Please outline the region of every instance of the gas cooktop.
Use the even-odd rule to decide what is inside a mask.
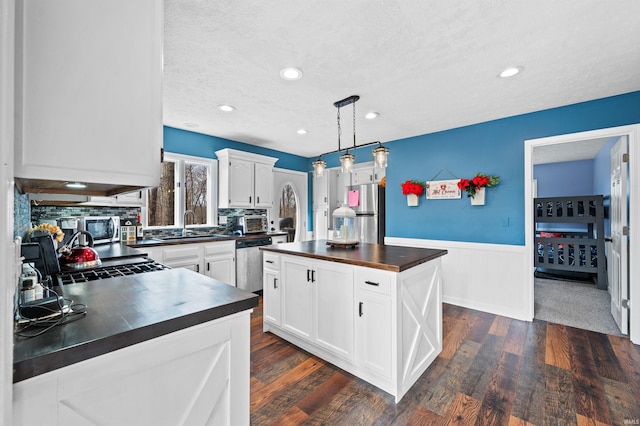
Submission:
[[[97,280],[143,273],[164,270],[170,268],[149,258],[135,258],[131,259],[108,262],[104,262],[101,266],[93,268],[80,270],[62,270],[56,277],[59,285],[67,285],[75,283],[92,281]]]

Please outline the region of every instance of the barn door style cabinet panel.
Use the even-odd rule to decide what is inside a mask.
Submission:
[[[219,188],[218,203],[220,208],[273,208],[273,186],[274,182],[273,169],[277,158],[270,157],[229,149],[215,151],[218,159]]]
[[[109,196],[141,188],[159,186],[162,142],[163,138],[161,96],[163,3],[156,0],[100,0],[81,2],[71,0],[41,1],[16,0],[16,70],[15,175],[18,188],[27,193],[72,193],[65,185],[68,181],[88,184],[84,190],[72,190],[75,194]]]

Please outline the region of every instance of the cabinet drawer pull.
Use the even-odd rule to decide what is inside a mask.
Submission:
[[[259,198],[259,196],[256,196],[256,203],[260,204],[258,203],[260,203]]]
[[[366,284],[374,286],[379,286],[379,283],[378,282],[374,282],[370,281],[366,280],[368,281],[365,281]]]
[[[277,289],[278,288],[277,283],[277,278],[274,278],[274,282],[273,280],[274,285],[274,289]]]
[[[314,282],[316,281],[315,276],[315,270],[312,270],[311,273],[311,277],[312,277],[311,281]]]
[[[273,264],[275,262],[272,260],[267,260],[264,262]]]
[[[208,262],[207,265],[207,271],[210,271],[210,262]]]
[[[308,268],[307,270],[307,282],[310,282],[311,281],[310,276],[310,272],[311,272]]]
[[[199,265],[200,264],[196,265],[196,272],[200,273],[198,272],[200,272],[199,268],[200,270]]]
[[[359,317],[362,317],[363,315],[363,302],[359,302]]]

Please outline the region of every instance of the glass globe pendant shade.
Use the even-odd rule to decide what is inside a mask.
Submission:
[[[341,164],[341,171],[344,173],[351,172],[355,160],[355,156],[347,151],[346,153],[342,155],[339,159]]]
[[[355,224],[356,214],[354,210],[344,205],[333,211],[332,215],[333,229],[333,241],[344,243],[352,243],[358,241],[357,228]]]
[[[316,177],[320,177],[323,176],[324,171],[326,167],[326,162],[320,158],[317,159],[317,160],[313,162],[314,173]]]
[[[385,168],[387,167],[387,163],[389,151],[389,149],[380,145],[379,147],[375,148],[372,152],[374,159],[374,163],[376,167]]]

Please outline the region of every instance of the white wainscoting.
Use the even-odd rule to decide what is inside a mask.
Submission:
[[[399,246],[444,249],[449,253],[442,258],[442,278],[443,302],[472,309],[526,321],[532,321],[534,316],[533,289],[530,284],[534,270],[528,270],[527,253],[524,246],[459,242],[391,237],[385,237],[385,244]]]

